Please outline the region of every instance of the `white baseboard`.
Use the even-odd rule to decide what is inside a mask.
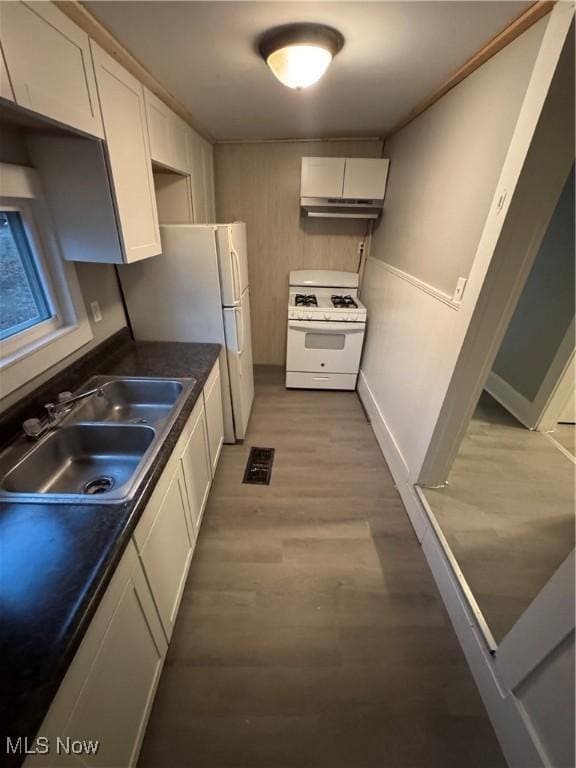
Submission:
[[[367,381],[364,371],[360,371],[358,381],[357,391],[368,417],[380,448],[393,476],[397,488],[400,494],[418,539],[421,542],[429,523],[424,515],[413,503],[414,488],[409,481],[409,473],[408,466],[387,424]]]
[[[522,423],[530,429],[535,426],[531,424],[532,416],[530,412],[532,404],[508,383],[492,370],[488,377],[485,387],[489,394]]]
[[[409,481],[408,467],[379,407],[364,373],[361,370],[358,383],[358,394],[367,413],[376,438],[394,479],[407,513],[422,547],[433,576],[505,756],[511,768],[551,768],[549,763],[530,722],[512,691],[506,689],[499,675],[496,663],[497,649],[489,644],[467,596],[460,579],[450,561],[449,548],[443,536],[439,536],[417,489]]]

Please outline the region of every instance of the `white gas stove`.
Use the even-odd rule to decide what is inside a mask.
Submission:
[[[288,318],[286,386],[297,388],[355,389],[365,331],[366,309],[358,299],[358,277],[356,273],[323,270],[300,270],[290,272]]]

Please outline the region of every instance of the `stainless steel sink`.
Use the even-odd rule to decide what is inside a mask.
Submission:
[[[22,437],[0,455],[0,500],[31,502],[119,502],[130,498],[138,484],[155,460],[164,438],[177,417],[195,383],[195,379],[170,379],[97,376],[90,379],[78,392],[99,389],[103,394],[90,395],[77,403],[58,423],[35,442]]]
[[[143,457],[155,438],[156,432],[152,427],[131,425],[97,424],[78,424],[62,427],[51,432],[39,443],[10,471],[5,475],[0,484],[1,489],[8,492],[23,494],[66,494],[96,496],[114,500],[127,496],[128,485]]]
[[[83,421],[100,422],[120,422],[138,424],[156,424],[169,416],[184,388],[184,383],[178,380],[130,378],[105,379],[101,377],[95,377],[87,383],[86,388],[101,387],[103,396],[93,397],[81,402],[74,412],[75,419]]]

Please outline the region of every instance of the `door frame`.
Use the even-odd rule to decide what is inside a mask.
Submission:
[[[417,482],[421,485],[437,486],[445,483],[520,297],[574,160],[574,114],[571,107],[574,90],[574,9],[570,3],[557,3],[551,13],[489,213],[484,227],[461,306],[466,333]]]

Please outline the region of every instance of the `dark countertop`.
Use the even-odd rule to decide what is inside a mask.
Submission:
[[[25,411],[27,417],[37,412],[39,402],[48,402],[47,392],[76,388],[93,374],[113,375],[194,377],[198,380],[166,438],[152,467],[137,488],[132,500],[122,504],[0,503],[0,663],[1,667],[0,714],[1,732],[0,763],[19,765],[25,757],[4,755],[6,736],[34,739],[137,523],[212,369],[220,350],[219,344],[133,342],[122,331],[68,369],[25,399],[28,406],[20,404],[0,419],[0,427],[4,434],[11,433],[10,424]]]

